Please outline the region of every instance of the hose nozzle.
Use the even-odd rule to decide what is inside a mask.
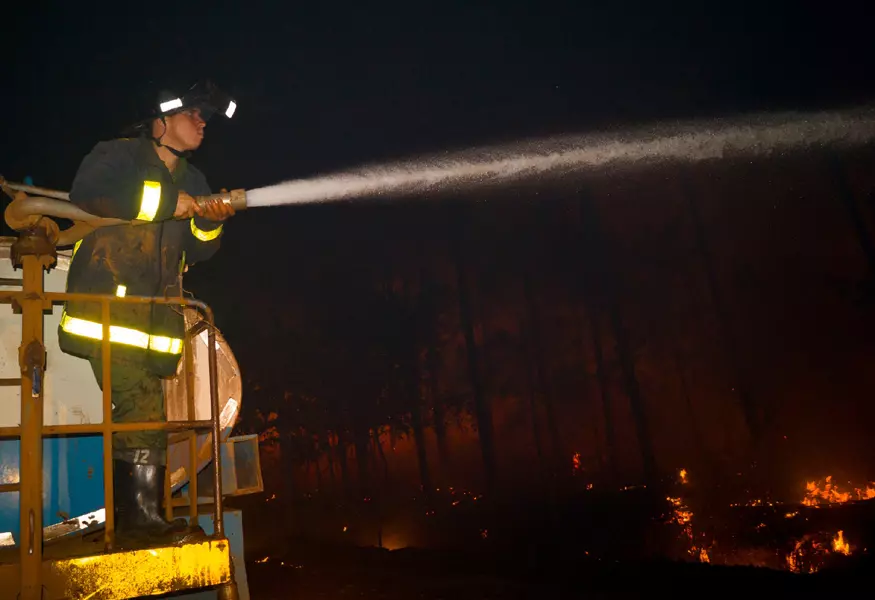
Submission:
[[[243,189],[236,189],[229,192],[218,193],[209,195],[195,197],[196,202],[201,205],[210,200],[219,199],[228,204],[236,211],[244,210],[246,207],[246,191]]]

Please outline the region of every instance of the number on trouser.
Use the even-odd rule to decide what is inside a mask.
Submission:
[[[135,464],[148,464],[150,453],[150,449],[137,449],[133,451],[133,459]]]

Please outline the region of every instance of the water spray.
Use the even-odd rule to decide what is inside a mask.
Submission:
[[[740,118],[689,122],[676,125],[659,124],[646,128],[593,135],[560,136],[495,147],[479,148],[427,158],[290,181],[247,191],[247,206],[256,207],[315,203],[366,197],[416,195],[458,190],[481,185],[500,184],[561,174],[651,167],[673,163],[691,163],[739,157],[769,156],[807,147],[848,147],[865,144],[875,139],[875,106],[831,112],[768,114]]]
[[[727,120],[723,119],[674,125],[661,124],[635,130],[594,135],[561,136],[496,147],[477,148],[456,153],[296,180],[251,190],[240,189],[195,198],[200,205],[209,200],[220,199],[238,211],[256,207],[309,204],[356,198],[431,193],[489,184],[504,183],[572,172],[588,172],[658,166],[674,162],[691,163],[739,157],[767,156],[787,153],[798,148],[859,146],[875,140],[875,106],[831,112],[770,114]],[[35,195],[14,200],[6,210],[6,221],[16,230],[32,227],[45,215],[74,220],[74,226],[59,233],[54,225],[58,246],[74,243],[98,227],[146,223],[93,216],[69,202],[69,194],[28,185],[6,182],[0,178],[0,186],[11,196],[16,192]]]

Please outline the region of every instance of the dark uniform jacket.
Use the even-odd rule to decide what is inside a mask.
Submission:
[[[67,278],[67,291],[71,293],[90,293],[135,296],[178,296],[179,274],[184,265],[210,258],[219,248],[222,224],[197,216],[184,220],[173,218],[180,189],[193,196],[211,194],[205,176],[185,159],[181,159],[172,174],[158,156],[151,141],[140,138],[99,142],[83,160],[75,177],[70,194],[70,201],[95,216],[145,221],[137,224],[98,228],[77,244]],[[154,304],[111,303],[111,357],[140,366],[163,377],[174,374],[181,355],[184,321],[180,307]],[[102,332],[100,303],[67,302],[58,333],[61,351],[86,358],[100,356]]]

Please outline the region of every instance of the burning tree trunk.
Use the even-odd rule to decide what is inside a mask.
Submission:
[[[616,277],[604,266],[610,262],[609,248],[600,226],[593,199],[584,194],[579,203],[584,227],[585,237],[590,243],[587,259],[589,261],[590,271],[599,290],[605,294],[607,308],[614,334],[624,387],[629,401],[641,453],[644,477],[647,482],[655,481],[657,474],[655,455],[642,395],[635,371],[634,361],[628,335],[620,312],[619,295]],[[595,263],[597,256],[601,263]]]
[[[495,489],[496,469],[493,426],[490,402],[485,393],[479,368],[479,353],[475,338],[471,306],[462,250],[464,221],[460,219],[458,231],[461,238],[452,245],[456,272],[460,319],[460,323],[466,340],[468,372],[474,399],[474,405],[485,476],[486,489],[490,493]]]
[[[526,268],[523,285],[528,314],[528,339],[536,373],[538,386],[545,409],[547,423],[553,449],[553,456],[550,462],[550,471],[553,476],[557,475],[557,467],[566,459],[555,414],[545,358],[540,336],[538,308],[532,287],[531,270]]]

